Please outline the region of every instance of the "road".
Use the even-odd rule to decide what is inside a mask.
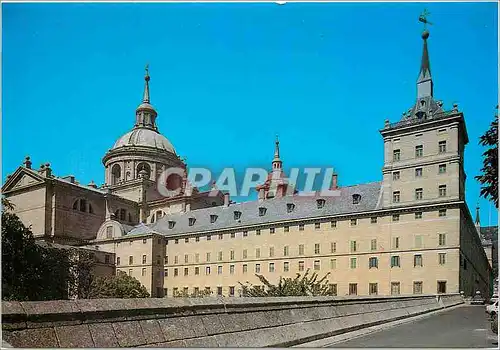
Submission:
[[[498,348],[496,335],[492,332],[488,316],[485,312],[485,306],[471,306],[467,305],[449,310],[418,320],[356,338],[331,345],[325,347],[344,348],[360,348],[364,347],[373,348],[424,348],[428,347],[437,348]]]

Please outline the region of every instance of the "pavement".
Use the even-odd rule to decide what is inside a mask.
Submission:
[[[408,322],[374,331],[366,335],[352,335],[349,340],[333,341],[328,344],[322,344],[322,347],[341,348],[464,348],[498,348],[498,336],[492,332],[489,317],[485,312],[485,306],[462,305]]]

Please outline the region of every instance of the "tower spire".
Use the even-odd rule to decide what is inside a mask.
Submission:
[[[282,162],[280,158],[279,149],[279,142],[278,135],[276,135],[275,146],[274,159],[273,157],[272,166],[273,172],[281,172],[282,166]]]
[[[429,97],[433,97],[433,84],[430,67],[430,62],[428,49],[427,40],[430,34],[426,27],[427,24],[432,24],[426,19],[429,14],[425,9],[424,12],[419,18],[420,22],[424,23],[424,30],[422,34],[423,44],[423,49],[420,69],[418,78],[417,83],[417,92],[418,98]]]
[[[274,159],[279,159],[280,155],[279,157],[279,140],[278,135],[276,135],[275,146]]]
[[[149,83],[150,79],[149,72],[149,65],[146,65],[145,70],[145,75],[144,77],[145,83],[142,102],[136,109],[136,118],[135,127],[144,127],[152,129],[157,131],[156,121],[157,113],[153,106],[150,103],[150,96]]]
[[[480,208],[478,203],[476,207],[476,212],[475,225],[479,227],[480,225]]]
[[[144,80],[145,78],[145,84],[143,96],[143,103],[150,103],[149,81],[150,80],[149,71],[149,64],[146,64],[145,71],[145,75]]]

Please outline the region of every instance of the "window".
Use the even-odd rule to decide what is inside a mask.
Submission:
[[[393,203],[399,203],[400,201],[400,191],[394,191],[393,194]]]
[[[315,260],[313,264],[313,267],[315,271],[319,271],[320,269],[320,260]]]
[[[221,265],[219,265],[217,269],[217,272],[219,275],[223,273],[223,266]]]
[[[446,141],[439,141],[438,144],[439,149],[439,153],[446,153]]]
[[[399,247],[399,237],[393,237],[393,249],[398,249]]]
[[[415,148],[415,157],[418,158],[422,157],[423,155],[423,145],[417,145]]]
[[[230,235],[231,238],[235,238],[235,234],[233,231]]]
[[[261,230],[259,229],[256,230],[256,234],[258,237],[261,233]]]
[[[209,262],[210,262],[211,258],[211,254],[212,253],[208,252],[206,254],[206,261]]]
[[[400,257],[398,256],[391,256],[391,267],[400,267]]]
[[[146,244],[147,243],[147,239],[143,239],[143,244]]]
[[[174,264],[178,264],[178,256],[176,256],[178,255],[174,256]]]
[[[357,250],[357,242],[355,241],[350,241],[350,251],[352,252],[356,252]]]
[[[133,256],[129,256],[129,265],[133,265]]]
[[[359,194],[353,194],[352,196],[353,200],[353,204],[359,204],[361,200],[361,195]]]
[[[337,296],[337,284],[329,284],[329,292],[331,296]]]
[[[357,295],[357,283],[349,283],[349,295]]]
[[[146,275],[146,268],[142,268],[141,275],[144,276]]]
[[[275,267],[274,263],[269,263],[269,272],[273,272],[275,271]]]
[[[377,248],[377,241],[376,239],[372,239],[371,242],[370,247],[372,251],[376,250]]]
[[[331,221],[331,228],[336,228],[337,226],[337,221]]]
[[[369,295],[378,295],[378,284],[376,283],[369,283]]]
[[[255,256],[256,258],[260,258],[260,248],[256,248],[255,252]]]
[[[323,208],[325,204],[325,200],[323,199],[317,199],[316,204],[317,202],[317,208],[319,209]]]
[[[315,223],[315,229],[318,229],[316,230],[320,229],[320,223]]]
[[[242,258],[245,259],[247,258],[247,249],[244,249],[242,253]]]
[[[283,256],[288,256],[289,254],[289,248],[288,246],[284,246],[283,251]]]
[[[256,273],[260,273],[260,264],[256,264],[255,267],[255,271]]]
[[[400,159],[400,157],[401,153],[399,149],[395,149],[397,150],[393,150],[393,161],[399,161]]]
[[[330,259],[330,269],[336,269],[337,261],[336,259]]]
[[[287,212],[289,213],[293,212],[294,208],[295,208],[295,204],[291,203],[287,203]]]
[[[422,219],[422,212],[415,212],[414,216],[415,214],[415,219]]]
[[[207,235],[206,238],[207,241],[210,241],[211,239],[211,235]]]
[[[352,269],[356,268],[357,263],[357,259],[355,258],[350,258],[350,268]]]
[[[336,248],[336,242],[331,242],[331,253],[335,253],[337,249],[336,250],[337,246]]]
[[[189,226],[193,226],[196,220],[195,218],[189,218]]]
[[[399,222],[400,216],[399,214],[395,214],[393,215],[392,216],[392,221],[395,222]]]
[[[298,254],[300,255],[304,255],[304,245],[302,244],[299,245]]]
[[[289,232],[289,226],[284,226],[284,232]]]
[[[235,220],[239,220],[241,217],[241,212],[237,211],[234,211],[234,218]]]
[[[421,248],[423,244],[423,239],[422,235],[415,235],[415,248]]]
[[[175,225],[175,221],[170,221],[172,220],[168,221],[168,227],[169,229],[173,229]]]
[[[391,282],[391,295],[399,295],[400,293],[400,282]]]
[[[189,243],[189,238],[185,238],[185,243]]]
[[[205,270],[206,275],[210,275],[211,271],[210,266],[207,266]]]
[[[217,289],[217,294],[218,296],[222,296],[223,292],[223,290],[221,286],[218,286]]]
[[[243,237],[247,237],[248,235],[248,231],[243,231],[242,234]],[[258,231],[257,235],[260,235],[260,230],[256,230]]]
[[[284,262],[283,265],[283,270],[284,272],[288,272],[289,270],[289,262]]]
[[[357,224],[357,219],[351,219],[350,222],[351,227],[352,226],[356,226]]]
[[[393,175],[393,180],[395,181],[400,180],[400,172],[398,171],[396,171],[392,173]]]
[[[314,253],[316,254],[320,254],[320,244],[318,243],[315,244]]]
[[[179,239],[175,239],[174,243],[177,244],[179,244]]]
[[[164,276],[167,277],[168,277],[168,269],[164,269]]]
[[[174,277],[177,277],[178,275],[178,268],[174,268]]]
[[[222,261],[223,259],[223,253],[224,252],[220,251],[218,253],[218,261]]]
[[[229,295],[230,297],[234,297],[235,293],[235,288],[234,286],[230,286],[229,289]]]
[[[231,250],[230,253],[230,260],[234,260],[235,259],[235,255],[234,250]]]
[[[439,185],[439,197],[445,197],[446,195],[446,185]]]
[[[423,285],[422,281],[416,281],[414,282],[413,283],[413,294],[422,294],[423,292]]]
[[[131,276],[132,276],[132,274],[133,270],[131,269],[128,270],[128,275]]]
[[[211,288],[209,287],[205,287],[205,291],[209,294],[213,293],[211,292]]]
[[[445,265],[446,261],[446,253],[438,253],[438,257],[439,265]]]
[[[106,229],[106,238],[108,238],[108,239],[113,237],[113,228],[112,226],[108,226]]]
[[[218,216],[213,214],[211,214],[210,217],[210,222],[213,223],[216,221]]]
[[[186,268],[184,268],[184,276],[188,276],[189,272],[189,270],[186,266]]]
[[[299,224],[299,231],[304,231],[304,224]]]
[[[267,209],[264,207],[259,207],[259,216],[264,216],[266,213]]]
[[[446,281],[438,281],[437,284],[437,292],[438,294],[442,294],[446,293]]]
[[[378,220],[377,217],[371,217],[370,221],[371,221],[372,224],[377,223]]]
[[[421,254],[417,254],[415,255],[414,256],[414,267],[421,266],[419,267],[423,266],[422,263],[422,256]]]
[[[446,164],[440,164],[438,167],[438,172],[439,174],[443,174],[446,173]]]
[[[196,275],[199,275],[200,269],[199,271],[199,267],[195,267],[195,268],[194,272],[195,270],[194,274]]]
[[[415,177],[422,177],[423,171],[423,169],[421,168],[416,168],[415,171]]]
[[[416,200],[420,200],[423,199],[423,190],[422,188],[419,188],[415,189],[415,198]]]
[[[446,245],[446,234],[442,233],[441,232],[438,236],[438,244],[439,246],[443,246]]]
[[[198,296],[199,294],[199,287],[194,287],[193,292],[195,296]]]
[[[298,264],[298,270],[300,271],[304,271],[305,264],[304,261],[299,261]]]
[[[274,247],[269,247],[269,257],[274,257]]]
[[[86,200],[84,199],[80,199],[80,211],[82,212],[86,212]]]
[[[369,268],[378,268],[378,258],[376,257],[373,257],[369,258]]]
[[[109,264],[110,262],[110,256],[109,255],[105,255],[105,264]]]
[[[142,257],[142,264],[146,264],[146,261],[147,257],[148,256],[144,255]]]
[[[196,253],[195,256],[195,263],[199,263],[199,253]]]
[[[243,264],[242,267],[242,271],[244,274],[248,272],[248,266],[247,264]]]
[[[195,238],[195,242],[199,242],[200,241],[200,237],[198,236],[196,237]]]
[[[438,216],[441,217],[447,216],[446,215],[446,209],[440,209],[438,213]]]
[[[223,234],[219,234],[218,237],[219,240],[222,240],[223,238]]]
[[[116,265],[119,266],[120,264],[120,257],[117,257],[116,260]]]

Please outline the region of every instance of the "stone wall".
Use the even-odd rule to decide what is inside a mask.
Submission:
[[[240,298],[220,298],[108,299],[32,302],[2,302],[2,319],[3,339],[12,346],[28,348],[39,347],[61,348],[86,347],[285,347],[307,342],[362,328],[440,309],[463,303],[460,295],[377,297],[357,297],[353,298],[333,297]]]

